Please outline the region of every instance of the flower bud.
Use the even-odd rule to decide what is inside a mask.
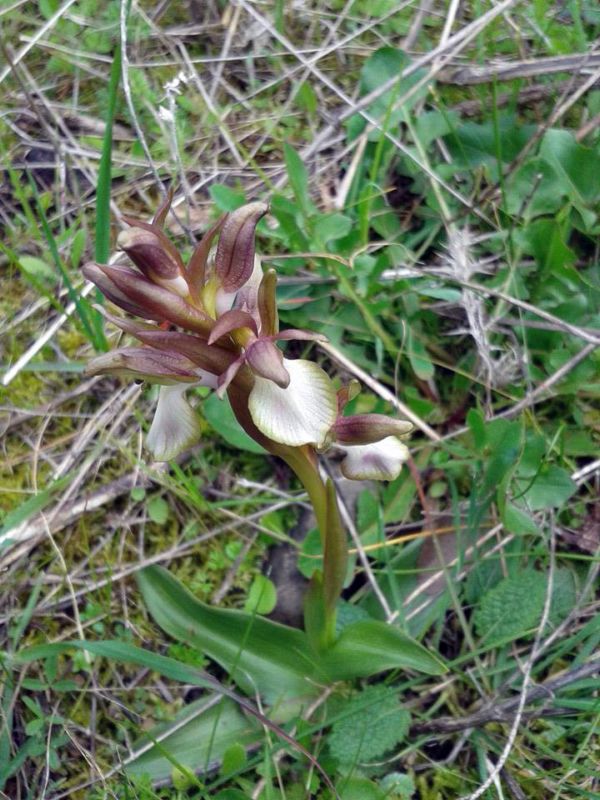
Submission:
[[[346,456],[340,465],[342,474],[347,478],[353,480],[377,480],[388,481],[395,480],[401,472],[402,466],[409,458],[408,448],[394,436],[389,436],[375,443],[360,446],[348,447],[346,451]]]
[[[222,288],[229,292],[235,291],[243,286],[250,277],[254,266],[255,244],[255,230],[259,220],[268,212],[268,206],[261,202],[254,202],[243,206],[229,214],[224,221],[221,231],[215,259],[215,272]]]
[[[194,383],[198,381],[197,369],[193,362],[176,352],[158,351],[148,347],[127,347],[104,354],[92,359],[85,368],[88,375],[111,374],[126,376],[161,384]]]
[[[130,257],[133,262],[147,278],[160,285],[175,292],[185,298],[189,293],[188,285],[183,273],[183,268],[179,259],[174,256],[171,248],[166,248],[162,239],[153,231],[138,227],[134,227],[120,233],[117,240],[118,246]]]
[[[106,296],[110,300],[120,307],[144,319],[152,319],[160,322],[167,321],[196,333],[208,335],[213,326],[213,321],[203,312],[186,302],[183,298],[163,287],[153,283],[135,270],[124,267],[93,264],[86,264],[83,268],[83,274],[97,285]]]
[[[125,292],[121,291],[99,265],[91,262],[86,264],[82,267],[82,273],[86,278],[97,286],[107,299],[122,309],[134,315],[145,319],[154,318],[147,310],[143,304],[133,301]],[[156,317],[156,319],[162,319],[162,317]],[[133,273],[132,269],[127,271]]]
[[[344,417],[339,417],[333,427],[332,432],[335,441],[343,445],[365,445],[377,442],[392,436],[398,437],[407,434],[413,429],[413,425],[408,421],[400,420],[380,414],[363,414]]]

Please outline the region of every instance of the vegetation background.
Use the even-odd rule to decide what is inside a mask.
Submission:
[[[296,542],[302,496],[288,474],[243,437],[223,404],[197,391],[205,432],[202,445],[169,466],[148,463],[142,447],[156,389],[81,375],[87,358],[117,342],[92,307],[99,298],[78,272],[84,260],[109,261],[124,213],[148,219],[172,184],[177,190],[169,234],[188,249],[215,216],[250,199],[269,198],[272,214],[259,228],[259,250],[280,275],[279,296],[284,324],[321,331],[331,343],[313,352],[339,379],[358,378],[365,387],[353,410],[408,414],[416,423],[411,467],[390,485],[362,487],[349,515],[356,564],[339,615],[344,618],[376,617],[399,625],[447,660],[450,671],[439,679],[402,671],[337,686],[285,730],[316,757],[344,800],[491,798],[596,798],[600,797],[598,556],[600,547],[599,442],[600,12],[594,0],[473,1],[399,0],[108,2],[93,0],[5,0],[0,10],[1,296],[2,363],[0,517],[0,798],[328,798],[333,795],[316,768],[276,729],[263,729],[248,742],[217,740],[213,707],[200,689],[83,649],[22,662],[17,656],[26,647],[76,639],[130,642],[227,679],[197,648],[164,635],[146,613],[133,575],[149,564],[167,565],[201,600],[263,614],[283,587],[263,576],[266,549],[285,541],[297,551],[300,573],[310,575],[319,556],[315,532]]]

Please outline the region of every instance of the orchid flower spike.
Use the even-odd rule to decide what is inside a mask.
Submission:
[[[337,392],[332,380],[318,364],[305,359],[286,359],[276,343],[283,341],[327,341],[323,335],[296,329],[280,331],[276,297],[276,271],[263,269],[255,250],[255,230],[269,206],[261,202],[250,203],[222,217],[206,232],[187,264],[162,229],[170,207],[170,195],[150,224],[124,217],[130,227],[119,235],[118,244],[136,266],[86,264],[82,271],[114,304],[143,321],[136,321],[102,312],[108,320],[139,341],[139,347],[127,346],[93,359],[87,367],[88,374],[112,373],[161,384],[157,409],[146,443],[155,460],[170,460],[199,440],[199,419],[185,399],[185,390],[199,384],[215,389],[221,398],[228,392],[235,415],[251,436],[278,454],[282,448],[312,448],[315,453],[336,444],[346,453],[341,469],[348,478],[389,480],[397,476],[409,452],[400,439],[412,429],[410,423],[375,414],[343,416],[344,407],[357,392],[353,383]]]

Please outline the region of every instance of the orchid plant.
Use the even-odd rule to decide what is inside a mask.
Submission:
[[[143,572],[139,582],[149,608],[161,626],[174,636],[189,637],[189,626],[204,620],[204,640],[198,645],[224,666],[238,668],[238,683],[247,689],[265,682],[258,672],[249,688],[246,683],[254,662],[235,652],[245,626],[253,632],[244,639],[247,653],[258,652],[267,639],[290,651],[295,664],[288,665],[306,686],[308,672],[319,682],[366,675],[393,666],[411,666],[434,674],[444,670],[438,659],[395,627],[372,620],[351,625],[340,634],[336,630],[336,608],[347,572],[347,538],[340,519],[334,484],[320,475],[319,455],[335,445],[345,451],[340,470],[347,478],[359,480],[391,480],[398,475],[409,454],[402,440],[413,428],[409,422],[378,414],[343,415],[345,407],[358,391],[357,381],[337,389],[333,381],[319,365],[310,360],[286,358],[277,343],[293,340],[323,342],[321,335],[302,330],[280,330],[276,298],[276,272],[263,269],[255,248],[256,226],[269,210],[264,202],[252,202],[220,218],[199,242],[187,264],[162,229],[170,206],[170,197],[161,207],[150,224],[125,217],[129,227],[119,235],[118,244],[135,266],[87,264],[82,271],[112,303],[139,319],[133,320],[103,312],[110,321],[140,342],[139,346],[126,346],[94,358],[87,367],[88,374],[115,374],[160,384],[158,405],[145,443],[155,460],[171,460],[199,440],[199,420],[185,398],[191,386],[212,387],[222,399],[226,394],[239,424],[260,445],[286,462],[304,485],[314,510],[323,548],[323,570],[314,574],[305,599],[305,633],[239,612],[213,609],[190,597],[167,572],[152,568]],[[223,641],[223,630],[230,630],[232,642]],[[278,680],[272,679],[266,687],[271,692]],[[378,657],[369,658],[372,649],[378,650]],[[298,648],[305,651],[299,661]]]

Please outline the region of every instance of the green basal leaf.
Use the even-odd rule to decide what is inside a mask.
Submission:
[[[586,205],[597,202],[600,196],[600,190],[597,179],[598,157],[597,152],[578,143],[572,133],[566,130],[549,129],[544,136],[540,148],[540,156],[552,166],[558,175],[562,177],[569,188],[572,199],[576,200]]]
[[[507,501],[501,511],[502,523],[507,530],[518,535],[526,534],[539,535],[540,532],[531,513],[527,513],[526,511],[512,503]]]
[[[153,782],[169,779],[175,766],[187,768],[193,771],[212,769],[225,762],[227,755],[235,748],[243,762],[245,755],[245,747],[260,741],[262,734],[261,726],[253,717],[244,715],[232,700],[225,698],[206,709],[208,697],[184,707],[172,722],[162,724],[154,728],[134,745],[134,752],[150,744],[149,748],[125,768],[128,774],[135,775],[148,775]]]
[[[91,641],[76,640],[33,646],[20,651],[11,659],[18,663],[27,663],[43,659],[53,658],[60,654],[67,653],[71,650],[87,651],[92,654],[104,657],[118,663],[133,664],[148,668],[172,680],[213,690],[218,689],[227,695],[228,691],[225,687],[219,687],[218,681],[200,670],[170,657],[159,655],[139,647],[124,642],[111,640]]]
[[[234,610],[213,608],[199,601],[165,569],[152,565],[138,574],[138,582],[148,609],[159,626],[172,637],[192,645],[216,661],[229,672],[233,680],[247,693],[253,695],[258,691],[271,705],[286,700],[314,695],[318,689],[309,679],[314,676],[315,668],[308,654],[308,642],[304,633],[248,613]]]
[[[231,212],[242,206],[245,202],[245,195],[243,191],[237,191],[223,184],[213,184],[209,189],[210,196],[220,210],[226,212]]]
[[[310,195],[308,183],[308,173],[303,160],[293,147],[286,143],[284,145],[284,155],[289,181],[299,208],[306,219],[314,213],[315,209],[310,199]]]
[[[375,620],[357,621],[344,629],[332,648],[322,656],[323,666],[332,681],[343,680],[369,676],[388,669],[410,669],[432,675],[442,675],[448,670],[441,660],[422,645],[395,627]]]
[[[367,778],[358,776],[351,775],[341,779],[338,783],[337,787],[341,800],[385,800],[390,796],[378,787],[376,783]]]
[[[553,465],[544,465],[537,474],[534,481],[524,479],[519,482],[520,485],[526,484],[527,488],[521,499],[532,511],[562,506],[577,490],[577,486],[567,471],[560,467]]]

